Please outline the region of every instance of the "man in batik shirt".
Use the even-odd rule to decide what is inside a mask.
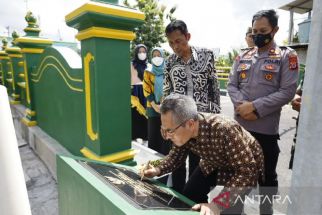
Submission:
[[[141,173],[147,177],[159,176],[165,174],[174,170],[184,163],[189,151],[201,157],[199,165],[192,174],[184,188],[183,194],[197,203],[201,203],[193,207],[193,209],[200,210],[207,215],[207,211],[215,214],[226,213],[241,213],[243,209],[243,201],[241,201],[250,190],[257,185],[258,180],[262,180],[262,176],[264,163],[262,150],[255,138],[235,121],[227,118],[221,115],[209,113],[198,113],[196,105],[192,98],[184,95],[174,94],[165,98],[160,108],[162,125],[161,129],[163,137],[172,141],[174,145],[169,154],[163,159],[159,165],[149,167]],[[222,192],[211,202],[207,204],[207,195],[210,191],[210,188],[217,185],[224,185]]]
[[[189,41],[191,36],[185,23],[180,20],[175,20],[166,27],[166,35],[168,40],[169,46],[173,49],[174,53],[168,57],[165,67],[164,76],[163,93],[164,97],[172,93],[187,95],[194,99],[197,105],[198,111],[213,113],[220,113],[220,96],[218,83],[214,63],[214,56],[212,51],[208,49],[194,47],[189,45]],[[181,192],[185,184],[186,175],[185,164],[184,164],[172,174],[173,187],[176,191]],[[189,157],[189,176],[198,165],[199,159],[197,156],[190,154]]]

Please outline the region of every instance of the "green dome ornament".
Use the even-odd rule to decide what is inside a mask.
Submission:
[[[33,28],[37,28],[39,27],[37,23],[37,19],[36,18],[31,11],[28,11],[25,17],[26,22],[27,20],[28,26],[28,27]]]
[[[16,46],[17,44],[16,39],[20,37],[18,33],[15,31],[13,31],[12,34],[12,42],[11,42],[13,46]]]
[[[28,26],[23,30],[25,31],[27,35],[25,36],[39,36],[40,29],[38,24],[37,23],[37,19],[33,14],[31,11],[28,11],[25,17],[26,22],[27,20]]]
[[[7,46],[8,42],[6,38],[5,38],[3,39],[2,40],[2,50],[5,50]]]

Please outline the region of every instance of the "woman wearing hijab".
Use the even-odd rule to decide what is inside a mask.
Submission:
[[[164,59],[164,51],[160,48],[154,48],[151,53],[152,55],[151,59],[152,67],[150,65],[144,73],[144,79],[143,83],[144,95],[147,100],[147,107],[146,111],[148,118],[148,147],[162,154],[166,155],[169,149],[161,136],[160,129],[161,124],[160,115],[160,101],[163,94],[163,73],[165,64]]]
[[[139,138],[143,140],[147,140],[147,122],[146,109],[145,111],[146,105],[146,100],[143,93],[143,85],[142,87],[144,71],[147,67],[147,48],[144,44],[140,44],[135,47],[134,54],[134,58],[131,63],[131,89],[132,91],[131,96],[132,128],[132,141]]]

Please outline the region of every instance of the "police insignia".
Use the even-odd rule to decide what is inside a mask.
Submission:
[[[274,59],[279,58],[280,58],[281,54],[280,56],[280,50],[276,49],[270,49],[268,54],[270,58],[276,58]]]
[[[272,80],[273,76],[270,72],[269,74],[265,74],[265,79],[269,81]]]
[[[240,75],[241,79],[245,79],[247,75],[246,76],[246,72],[241,72]]]
[[[247,66],[246,64],[242,64],[241,66],[240,64],[240,69],[243,70],[244,70],[248,67]]]
[[[268,64],[267,66],[266,64],[264,68],[267,70],[274,70],[275,68],[276,67],[272,64]]]
[[[289,69],[292,70],[297,70],[298,68],[298,63],[297,56],[293,54],[290,54],[289,57]]]

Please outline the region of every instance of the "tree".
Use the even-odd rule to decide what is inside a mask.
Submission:
[[[219,67],[231,67],[233,64],[235,60],[239,53],[237,49],[233,49],[232,51],[228,52],[228,54],[227,55],[223,55],[219,56],[217,60],[216,61],[216,66]]]
[[[164,17],[170,21],[176,20],[173,15],[176,9],[176,6],[172,7],[169,12],[165,13],[166,6],[159,4],[157,0],[136,0],[136,5],[130,5],[128,0],[124,0],[124,5],[134,9],[138,9],[145,14],[145,22],[140,26],[134,29],[135,35],[136,33],[136,38],[132,41],[131,45],[132,54],[134,48],[136,44],[140,44],[141,43],[146,45],[149,51],[154,47],[160,47],[162,43],[166,42],[165,31],[164,21]]]
[[[228,53],[228,66],[232,66],[234,62],[234,61],[238,55],[239,54],[237,50],[235,49],[232,50],[232,51]]]

